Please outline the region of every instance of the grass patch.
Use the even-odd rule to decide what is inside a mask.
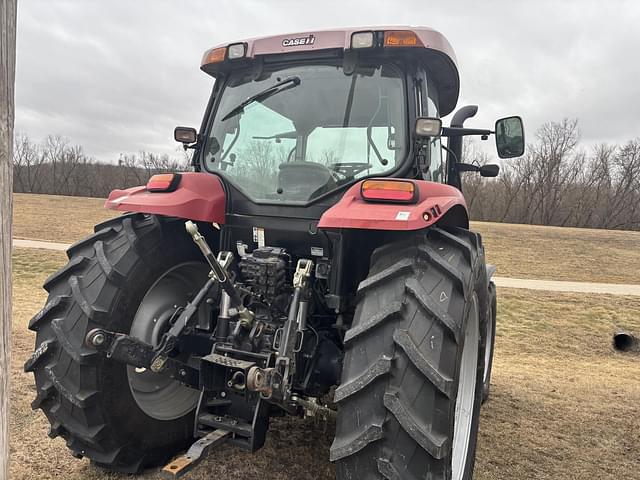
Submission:
[[[555,357],[565,359],[569,356],[577,356],[581,358],[592,357],[600,359],[618,358],[611,348],[612,333],[619,328],[640,332],[640,297],[632,297],[563,293],[510,289],[499,289],[498,315],[501,320],[509,320],[501,322],[497,331],[498,352],[503,355],[543,354],[546,358]]]
[[[476,222],[472,222],[472,228],[482,234],[487,252],[487,260],[498,267],[498,275],[519,278],[634,284],[640,282],[638,275],[638,267],[640,263],[640,232],[601,230]]]
[[[46,240],[54,242],[72,243],[91,234],[95,225],[120,214],[120,212],[103,209],[104,199],[50,195],[22,194],[14,194],[13,231],[13,237],[18,238]]]
[[[611,336],[616,326],[640,333],[640,300],[636,297],[619,297],[500,289],[496,353],[492,382],[492,396],[483,411],[477,461],[476,476],[477,480],[517,479],[640,479],[637,467],[640,438],[637,434],[640,424],[637,409],[640,402],[640,355],[616,353],[611,346]]]
[[[637,409],[640,404],[640,355],[615,353],[611,347],[611,334],[617,325],[640,333],[640,298],[499,289],[498,335],[491,398],[483,409],[475,479],[479,480],[518,479],[640,479],[638,463],[640,420]],[[33,376],[22,373],[22,365],[33,350],[33,334],[25,329],[29,319],[43,305],[47,294],[39,287],[53,268],[64,265],[65,257],[60,253],[16,249],[14,253],[14,306],[11,411],[11,478],[16,480],[64,478],[70,480],[128,479],[132,477],[108,474],[70,456],[63,439],[47,439],[48,423],[40,411],[32,412],[29,404],[35,396]],[[333,435],[332,426],[289,418],[273,420],[266,447],[252,455],[224,445],[188,476],[194,480],[203,480],[211,478],[285,480],[334,479],[334,470],[327,458]],[[138,477],[147,480],[162,479],[156,470]]]

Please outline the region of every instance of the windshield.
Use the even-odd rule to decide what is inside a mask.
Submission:
[[[362,177],[384,175],[396,169],[406,154],[406,124],[404,84],[399,68],[391,64],[357,68],[352,74],[346,74],[340,65],[313,65],[293,66],[263,73],[258,80],[253,78],[251,72],[237,72],[231,75],[224,88],[204,148],[204,162],[207,170],[219,172],[254,201],[305,203]]]

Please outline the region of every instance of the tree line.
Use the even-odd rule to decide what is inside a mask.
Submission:
[[[547,122],[537,131],[524,156],[504,162],[499,176],[493,179],[484,179],[467,173],[463,187],[473,220],[591,228],[640,230],[640,137],[621,145],[598,144],[588,149],[580,147],[580,130],[576,119],[565,119],[559,122]],[[471,145],[466,160],[487,164],[488,158]]]
[[[104,198],[114,189],[145,184],[151,176],[157,173],[188,170],[190,161],[186,154],[181,157],[172,157],[166,154],[160,155],[143,151],[137,154],[121,154],[116,163],[109,163],[97,161],[85,153],[82,146],[73,144],[67,139],[58,135],[50,135],[40,143],[34,142],[27,134],[19,133],[14,138],[13,162],[14,192],[94,197]]]
[[[566,119],[558,122],[547,122],[536,132],[523,157],[502,162],[500,175],[496,178],[483,178],[473,173],[464,174],[463,187],[472,220],[613,229],[640,230],[640,137],[621,145],[599,144],[587,149],[581,147],[578,120]],[[39,143],[32,141],[26,134],[17,134],[14,139],[14,192],[97,197],[106,197],[113,189],[145,184],[154,173],[189,170],[189,154],[174,157],[144,152],[123,155],[114,163],[99,162],[85,154],[81,146],[73,144],[63,137],[52,135]],[[477,143],[467,142],[465,146],[465,163],[489,164],[490,157],[479,149]]]

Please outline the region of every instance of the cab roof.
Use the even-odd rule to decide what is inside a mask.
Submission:
[[[441,116],[447,115],[455,108],[459,93],[459,76],[454,51],[447,39],[439,32],[428,27],[398,26],[378,26],[374,27],[359,27],[323,30],[314,30],[249,39],[218,45],[206,51],[201,61],[201,69],[212,76],[217,77],[261,58],[277,57],[279,61],[286,61],[287,53],[298,59],[307,55],[314,56],[333,51],[366,50],[393,57],[395,52],[410,55],[425,66],[438,86]],[[373,33],[374,43],[370,48],[354,48],[353,39],[355,34],[367,33]]]

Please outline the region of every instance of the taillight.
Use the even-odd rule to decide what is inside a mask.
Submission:
[[[364,200],[376,202],[405,203],[415,203],[418,198],[418,191],[416,186],[413,182],[405,180],[365,180],[361,185],[361,195]]]
[[[147,191],[152,192],[168,192],[175,191],[180,181],[181,177],[180,173],[171,173],[167,174],[157,174],[152,176],[149,180],[146,186]]]

